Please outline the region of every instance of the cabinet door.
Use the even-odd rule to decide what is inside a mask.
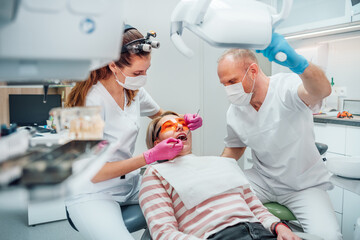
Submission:
[[[28,207],[28,225],[34,225],[42,223],[50,222],[55,221],[66,219],[66,213],[65,208],[64,199],[61,198],[59,199],[49,201],[33,202],[29,202]]]
[[[346,155],[353,156],[360,156],[360,127],[357,127],[347,126],[346,131]]]
[[[329,124],[315,123],[314,126],[315,138],[316,142],[318,142],[323,143],[328,145],[328,152],[333,153],[335,153],[345,155],[345,148],[346,130],[346,126],[341,125]]]
[[[289,34],[298,32],[307,31],[320,28],[329,27],[340,24],[349,23],[351,22],[351,6],[350,1],[340,0],[294,0],[289,16],[284,22],[279,25],[277,32],[284,34]],[[280,1],[275,1],[273,4],[279,12],[281,6]]]
[[[335,215],[338,223],[340,227],[341,230],[342,228],[342,214],[335,212]]]
[[[357,219],[360,218],[360,195],[358,195],[349,191],[345,190],[344,191],[344,195],[343,214],[343,222],[342,227],[343,239],[345,240],[349,239],[350,240],[354,239],[354,235],[355,225]]]
[[[343,188],[341,188],[336,186],[335,185],[333,190],[327,191],[329,195],[331,201],[334,208],[336,218],[340,227],[340,229],[342,229],[342,225],[343,201]]]

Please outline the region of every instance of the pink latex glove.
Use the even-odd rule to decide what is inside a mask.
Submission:
[[[170,160],[174,158],[180,153],[183,148],[183,144],[181,140],[173,138],[169,138],[162,141],[156,145],[152,148],[143,153],[146,163],[149,164],[159,160]]]
[[[184,120],[185,120],[187,125],[191,131],[195,130],[200,127],[202,126],[202,119],[199,115],[195,114],[185,114],[184,116]]]

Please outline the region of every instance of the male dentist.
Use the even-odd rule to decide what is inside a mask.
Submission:
[[[294,50],[280,34],[273,33],[271,44],[264,50],[259,51],[268,59],[291,69],[294,73],[282,73],[268,77],[263,73],[253,52],[245,49],[230,49],[220,57],[218,64],[218,74],[220,81],[225,87],[228,98],[231,103],[227,113],[227,135],[225,139],[225,148],[221,156],[238,159],[242,156],[247,146],[251,148],[254,164],[252,169],[247,170],[246,174],[259,198],[263,203],[270,202],[277,202],[288,207],[294,214],[301,224],[305,232],[321,237],[326,240],[343,239],[335,216],[333,208],[326,190],[333,188],[329,180],[330,176],[315,145],[312,111],[318,110],[323,99],[331,93],[330,83],[322,70],[299,55]],[[281,62],[275,59],[276,54],[280,52],[285,53],[287,57],[285,61]]]

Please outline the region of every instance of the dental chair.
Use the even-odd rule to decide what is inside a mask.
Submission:
[[[125,225],[130,233],[145,229],[145,230],[141,237],[141,240],[151,240],[151,237],[144,217],[140,207],[138,204],[133,205],[121,206],[122,215]],[[66,209],[66,213],[67,219],[72,228],[78,231],[78,230],[72,221],[67,210]]]
[[[140,207],[137,203],[136,205],[132,205],[124,206],[121,207],[123,219],[126,226],[130,233],[138,231],[145,228],[145,232],[141,235],[141,240],[151,240],[149,229],[147,228],[147,224],[144,217]]]
[[[287,222],[292,221],[296,221],[297,219],[291,211],[286,207],[285,206],[275,202],[269,202],[264,204],[264,205],[269,211],[271,213],[277,217],[281,220]],[[327,151],[328,147],[326,144],[316,142],[315,144],[321,156],[323,156],[323,161],[326,161],[326,158],[322,155]],[[311,235],[308,234],[297,233],[298,236],[303,238],[304,239],[309,239],[305,237],[308,235],[309,236]],[[312,239],[318,239],[317,237],[313,236],[311,236],[311,240]]]

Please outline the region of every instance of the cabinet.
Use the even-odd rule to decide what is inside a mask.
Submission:
[[[327,144],[329,148],[327,154],[326,153],[327,158],[340,155],[356,156],[360,156],[360,150],[359,146],[360,140],[360,127],[331,124],[315,123],[314,127],[315,137],[316,141]],[[351,240],[354,239],[354,232],[356,220],[360,217],[360,196],[352,192],[335,185],[334,189],[328,192],[330,198],[334,208],[335,214],[339,222],[343,235],[343,239],[347,239]],[[351,185],[351,180],[347,180]]]
[[[346,128],[346,155],[353,156],[360,156],[360,127],[356,127],[348,126]]]
[[[343,215],[343,223],[342,228],[343,240],[348,239],[350,240],[355,239],[354,236],[355,225],[357,220],[360,216],[360,195],[358,195],[349,191],[345,190],[344,189],[344,194]]]
[[[334,208],[335,214],[341,230],[342,227],[343,207],[343,195],[344,189],[340,188],[341,187],[334,186],[334,188],[328,192],[330,199]]]
[[[60,198],[60,199],[48,201],[43,201],[39,202],[29,201],[28,206],[28,225],[34,225],[49,222],[55,221],[62,220],[66,219],[66,215],[64,199]]]
[[[357,19],[353,15],[351,0],[330,0],[332,1],[324,0],[294,0],[293,3],[292,8],[288,17],[284,22],[279,25],[276,31],[283,35],[304,32],[310,32],[316,29],[325,29],[335,27],[333,26],[348,24]],[[282,1],[276,0],[262,0],[264,3],[272,5],[279,12],[282,5]]]
[[[315,123],[314,125],[314,129],[316,142],[318,142],[323,143],[328,145],[328,149],[327,152],[330,153],[342,154],[345,155],[346,149],[345,145],[346,141],[346,126],[340,125],[327,124],[319,123]]]
[[[314,124],[315,140],[318,142],[324,143],[328,145],[328,149],[327,154],[338,154],[352,156],[360,156],[360,127],[347,126],[338,124],[316,123]]]

